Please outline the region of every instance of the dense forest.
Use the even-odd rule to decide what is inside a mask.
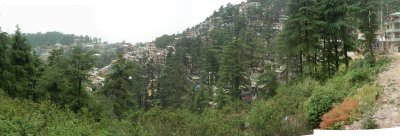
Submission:
[[[102,43],[101,38],[93,37],[87,36],[89,35],[83,36],[79,36],[72,34],[64,34],[60,32],[50,32],[42,33],[38,32],[40,33],[33,33],[35,34],[29,33],[23,34],[32,47],[35,47],[45,45],[54,45],[58,43],[58,44],[67,45],[89,43]]]
[[[343,129],[345,125],[362,120],[364,128],[373,128],[374,124],[369,113],[372,109],[380,88],[372,84],[378,73],[384,69],[391,60],[373,53],[372,47],[376,41],[375,32],[380,28],[380,17],[396,11],[400,1],[392,0],[250,0],[237,5],[229,4],[217,10],[203,22],[178,34],[160,36],[154,40],[155,47],[167,50],[165,63],[160,63],[147,56],[135,61],[124,58],[122,53],[118,52],[117,59],[111,63],[111,72],[106,75],[104,86],[96,86],[90,80],[90,73],[99,61],[94,52],[81,45],[90,42],[101,42],[100,38],[79,37],[85,41],[72,46],[70,50],[58,49],[52,51],[45,62],[32,53],[32,46],[60,44],[71,45],[77,37],[56,32],[41,34],[23,34],[17,26],[15,33],[0,32],[0,105],[0,133],[12,135],[195,135],[291,135],[310,134],[313,128],[332,129]],[[350,50],[365,55],[364,59],[352,60],[347,54]],[[365,39],[357,39],[356,34],[357,30],[365,34]],[[274,27],[279,23],[283,23],[282,29]]]

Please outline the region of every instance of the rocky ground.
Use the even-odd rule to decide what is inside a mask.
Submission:
[[[393,61],[387,71],[382,72],[379,76],[378,80],[377,81],[380,86],[384,89],[380,96],[379,96],[376,107],[376,112],[373,117],[377,124],[379,128],[385,128],[396,127],[400,126],[400,54],[396,53],[389,56],[389,57],[393,58]]]

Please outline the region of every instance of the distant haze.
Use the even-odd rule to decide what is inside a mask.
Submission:
[[[2,27],[2,31],[12,32],[15,31],[15,27],[18,23],[23,33],[31,33],[53,31],[61,31],[59,32],[81,35],[88,35],[102,38],[104,41],[115,42],[119,42],[123,40],[134,43],[139,42],[148,42],[163,34],[171,34],[181,32],[185,29],[193,26],[201,22],[209,16],[222,5],[226,5],[228,3],[237,4],[245,0],[109,0],[105,1],[93,0],[0,0],[0,27]]]

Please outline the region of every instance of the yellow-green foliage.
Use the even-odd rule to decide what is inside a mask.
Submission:
[[[250,113],[248,114],[249,132],[250,135],[299,135],[310,134],[310,128],[305,118],[301,113],[303,106],[303,104],[316,88],[319,88],[320,84],[316,81],[309,78],[295,84],[284,85],[279,87],[276,95],[267,101],[263,100],[253,102]]]
[[[379,94],[381,90],[382,89],[376,86],[370,85],[364,85],[363,87],[358,90],[354,96],[355,99],[359,101],[360,109],[362,113],[366,112],[372,108],[374,108],[373,107]]]
[[[127,126],[131,126],[128,123],[121,121],[102,119],[102,121],[95,121],[88,112],[84,110],[78,114],[68,110],[62,110],[48,101],[44,101],[39,103],[35,103],[29,100],[16,99],[12,99],[6,96],[0,95],[0,134],[5,135],[68,135],[72,136],[81,135],[130,135],[133,131]]]
[[[86,109],[84,109],[77,113],[67,110],[61,109],[53,104],[49,101],[45,101],[37,103],[29,100],[21,99],[14,99],[0,94],[0,135],[46,135],[55,136],[64,135],[68,136],[87,135],[112,135],[125,136],[138,135],[143,136],[174,135],[196,136],[199,135],[227,135],[231,136],[240,135],[244,135],[245,113],[248,110],[244,104],[236,104],[236,102],[226,106],[223,110],[205,109],[205,111],[199,114],[196,114],[184,109],[162,109],[157,107],[153,108],[148,111],[134,111],[126,113],[127,117],[120,120],[114,119],[112,117],[103,115],[99,117]],[[232,107],[242,107],[242,110],[238,109]]]

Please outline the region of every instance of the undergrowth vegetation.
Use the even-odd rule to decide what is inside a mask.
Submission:
[[[329,80],[324,84],[319,87],[314,91],[312,95],[305,103],[305,113],[309,121],[313,127],[318,127],[320,124],[322,116],[331,109],[334,103],[341,103],[346,97],[356,95],[358,100],[362,101],[362,105],[366,105],[363,103],[373,103],[376,98],[378,88],[370,87],[362,87],[368,85],[372,85],[377,76],[377,74],[385,69],[390,60],[389,58],[380,58],[375,64],[371,64],[365,60],[358,60],[353,62],[349,71],[345,72],[341,72]],[[367,95],[371,92],[374,92],[369,95]]]
[[[4,95],[0,94],[0,111],[0,133],[7,135],[292,135],[309,134],[313,128],[320,127],[326,129],[339,129],[353,120],[365,120],[365,127],[374,127],[372,122],[367,118],[379,93],[380,88],[373,85],[376,75],[384,69],[389,59],[383,58],[374,65],[370,65],[363,60],[354,61],[347,72],[343,71],[325,82],[321,83],[310,78],[306,78],[296,83],[289,83],[278,87],[275,96],[266,100],[257,100],[249,104],[238,101],[231,102],[220,109],[206,108],[201,112],[195,112],[185,109],[167,109],[159,107],[152,108],[147,111],[141,110],[125,112],[123,119],[116,119],[111,117],[106,113],[91,111],[85,108],[77,113],[60,107],[48,100],[37,102],[18,98],[14,99]]]

